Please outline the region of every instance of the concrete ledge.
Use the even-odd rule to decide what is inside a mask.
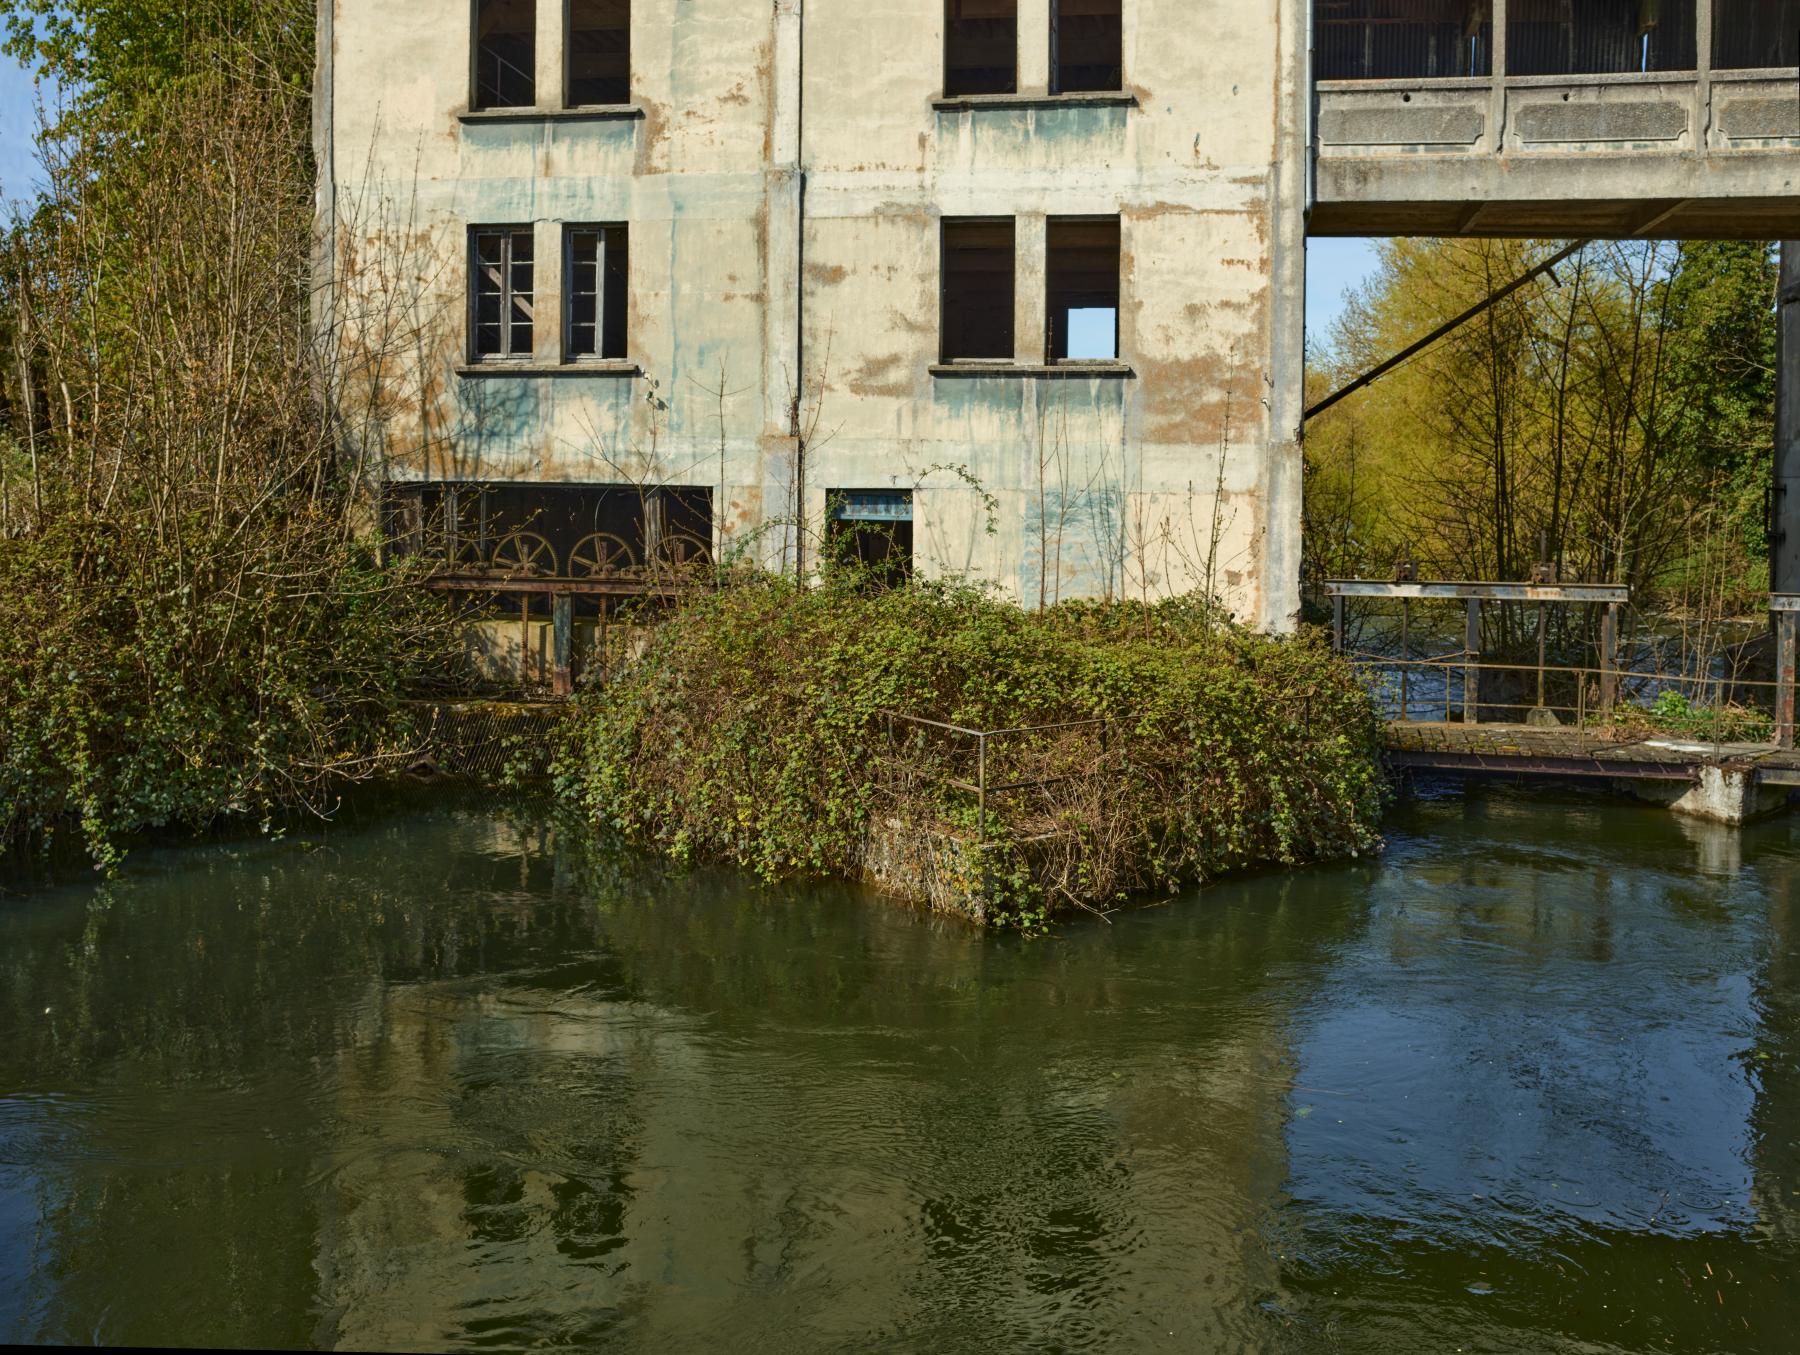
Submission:
[[[458,122],[466,125],[499,125],[562,122],[641,120],[645,116],[643,108],[636,104],[624,104],[557,109],[543,108],[506,108],[462,111],[457,114]]]
[[[1016,93],[935,97],[931,102],[933,109],[940,111],[974,111],[986,109],[1076,108],[1081,107],[1137,107],[1139,102],[1136,94],[1126,91],[1112,92],[1084,92],[1065,93]]]
[[[605,378],[634,377],[642,374],[642,367],[634,361],[572,362],[553,365],[496,360],[491,362],[465,363],[455,369],[457,377],[472,379],[511,377],[516,378],[561,378],[582,377]]]
[[[1127,363],[1077,361],[1057,364],[988,363],[982,362],[935,364],[928,369],[931,375],[938,378],[975,377],[1060,378],[1102,377],[1116,379],[1135,378],[1135,370]]]

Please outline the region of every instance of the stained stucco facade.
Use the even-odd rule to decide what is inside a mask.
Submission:
[[[1076,596],[1176,594],[1212,583],[1244,619],[1281,628],[1297,607],[1304,276],[1306,9],[1301,0],[1123,0],[1123,88],[1115,94],[1052,94],[1050,0],[1024,0],[1017,15],[1017,94],[945,99],[945,0],[635,0],[630,11],[630,103],[571,112],[565,106],[564,0],[536,0],[534,106],[472,112],[473,7],[465,0],[322,0],[318,120],[323,266],[344,293],[410,286],[419,328],[384,361],[378,436],[388,480],[685,485],[712,489],[714,544],[792,568],[795,536],[815,533],[834,490],[911,490],[915,568],[991,579],[1024,604]],[[1016,232],[1013,360],[948,366],[940,361],[941,222],[961,218],[1011,218]],[[1119,221],[1118,360],[1084,365],[1046,363],[1046,222],[1063,217]],[[534,352],[529,362],[472,363],[469,330],[470,229],[484,225],[529,228],[536,245]],[[625,222],[629,226],[626,357],[614,363],[564,362],[565,226]]]

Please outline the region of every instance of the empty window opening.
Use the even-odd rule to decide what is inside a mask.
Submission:
[[[945,94],[949,96],[1016,93],[1018,39],[1017,0],[946,0],[945,59]]]
[[[1324,80],[1425,78],[1487,76],[1492,74],[1492,0],[1316,0],[1315,65],[1317,78]]]
[[[535,24],[536,0],[475,0],[475,108],[482,108],[532,107],[535,103]]]
[[[570,227],[567,236],[565,347],[569,359],[624,359],[627,355],[626,329],[629,265],[628,229],[623,225]]]
[[[1050,361],[1114,361],[1119,357],[1118,324],[1120,297],[1120,229],[1118,219],[1066,218],[1048,222],[1047,247],[1048,339]]]
[[[569,0],[567,46],[567,103],[571,106],[617,105],[630,102],[630,0]]]
[[[1800,64],[1800,0],[1714,0],[1713,68],[1720,69],[1792,68]]]
[[[911,579],[913,564],[913,497],[911,491],[841,490],[828,491],[827,559],[833,563],[857,567],[873,582],[882,586],[898,586]]]
[[[1619,74],[1650,71],[1690,71],[1696,67],[1695,6],[1692,0],[1509,0],[1506,67],[1509,75]]]
[[[1015,224],[1011,218],[944,221],[942,231],[942,361],[1012,361],[1015,355]]]
[[[529,227],[479,228],[472,233],[472,280],[473,356],[479,358],[527,357],[533,353],[534,325],[534,235]]]
[[[1123,87],[1121,0],[1054,0],[1052,38],[1057,92],[1118,91]]]

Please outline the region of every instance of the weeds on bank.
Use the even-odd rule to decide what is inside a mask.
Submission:
[[[767,878],[863,874],[877,828],[981,841],[985,920],[1030,928],[1069,908],[1107,909],[1130,897],[1261,864],[1293,864],[1355,855],[1375,848],[1384,791],[1376,760],[1376,713],[1348,667],[1313,640],[1279,640],[1246,632],[1207,603],[1068,603],[1030,613],[968,585],[920,583],[883,590],[845,573],[812,588],[754,575],[693,598],[649,633],[643,654],[580,692],[554,772],[559,792],[593,819],[678,858],[732,861]],[[896,718],[909,715],[979,731],[1104,721],[989,740],[988,785],[1038,784],[989,796],[985,821],[977,810],[978,749],[969,737]]]

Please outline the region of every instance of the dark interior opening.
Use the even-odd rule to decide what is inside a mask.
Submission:
[[[1694,0],[1509,0],[1506,67],[1509,75],[1619,74],[1650,71],[1692,71],[1697,64]]]
[[[1123,87],[1121,0],[1056,0],[1053,16],[1055,87],[1057,92],[1118,91]]]
[[[1016,93],[1017,89],[1017,0],[946,0],[945,57],[945,94],[949,96]]]
[[[1715,0],[1713,67],[1726,70],[1794,67],[1800,64],[1800,0]]]
[[[556,485],[433,481],[416,483],[389,482],[383,492],[383,523],[389,549],[396,554],[421,557],[472,571],[517,559],[508,542],[523,532],[542,540],[531,543],[538,572],[554,577],[582,577],[595,560],[592,538],[599,533],[614,538],[625,554],[608,558],[615,567],[637,568],[648,564],[652,552],[675,536],[710,553],[713,539],[713,490],[709,487],[677,486],[645,488],[630,484]]]
[[[1492,74],[1492,0],[1317,0],[1315,24],[1315,72],[1318,80],[1391,79],[1487,76]]]
[[[566,103],[570,106],[617,105],[630,102],[630,0],[569,0],[568,18]]]
[[[943,222],[942,232],[942,359],[946,362],[973,360],[1010,361],[1014,358],[1015,224],[1011,217]]]
[[[1050,362],[1118,359],[1118,317],[1120,301],[1120,226],[1117,217],[1103,219],[1081,218],[1053,218],[1048,222],[1047,243],[1048,346]]]
[[[898,587],[911,579],[913,570],[912,492],[908,491],[830,490],[826,498],[830,507],[826,542],[828,563],[856,567],[865,579],[879,587]]]
[[[628,311],[629,229],[622,225],[571,228],[567,288],[569,312],[566,331],[567,353],[572,358],[624,359],[627,355],[626,319]]]
[[[476,108],[532,107],[535,103],[535,0],[476,0],[475,103]]]

